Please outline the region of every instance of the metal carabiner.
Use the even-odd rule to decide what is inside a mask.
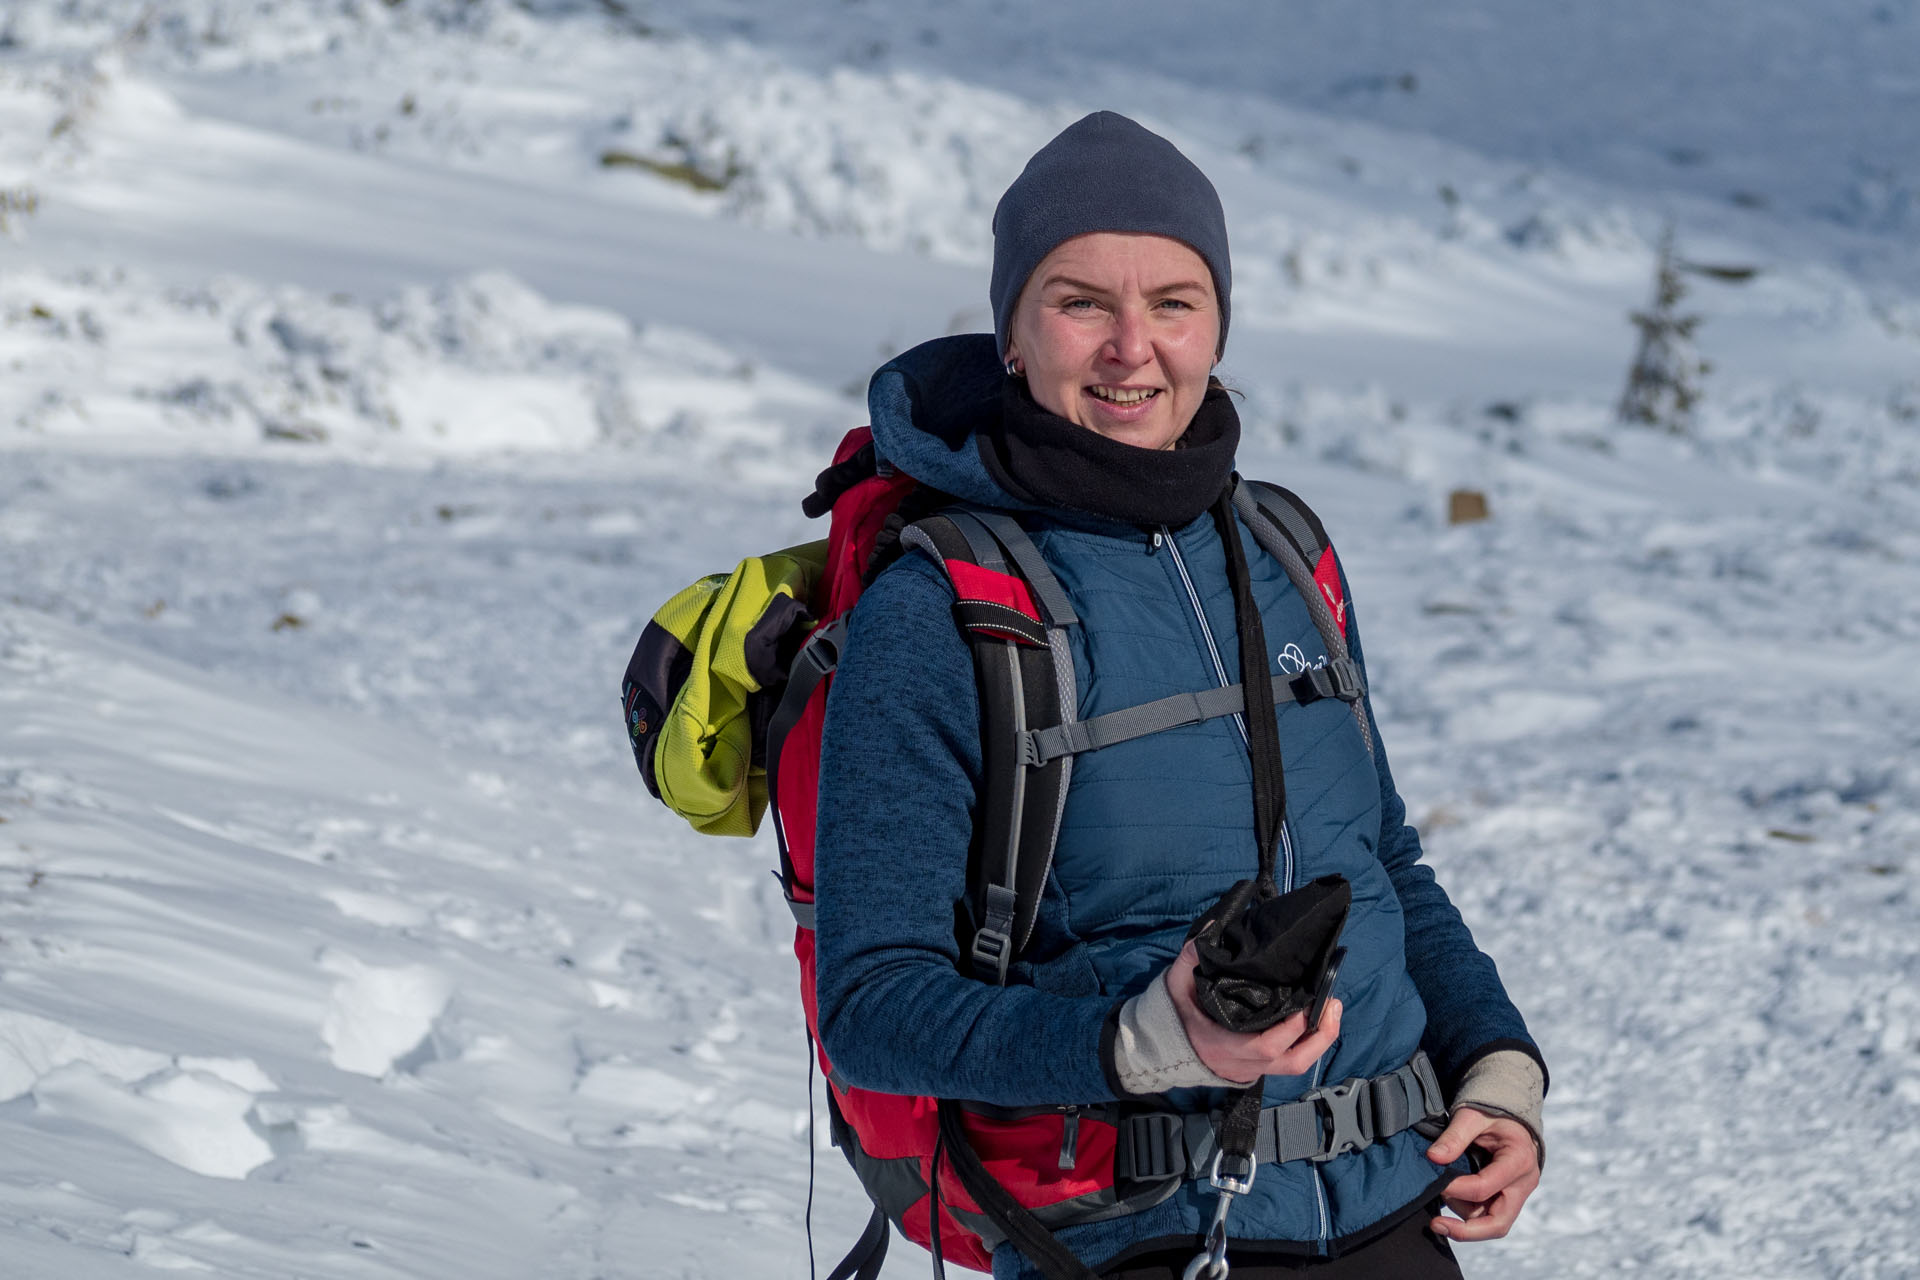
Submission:
[[[1227,1280],[1229,1269],[1226,1253],[1227,1243],[1226,1220],[1234,1195],[1232,1191],[1223,1190],[1218,1197],[1216,1212],[1203,1248],[1189,1263],[1183,1273],[1183,1280]]]

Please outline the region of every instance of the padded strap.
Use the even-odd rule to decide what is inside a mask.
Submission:
[[[988,510],[968,509],[957,513],[977,521],[986,528],[1001,545],[1031,589],[1042,610],[1044,620],[1048,626],[1078,625],[1079,620],[1066,594],[1027,533],[1014,519],[1004,513]]]
[[[999,543],[975,511],[965,507],[951,506],[938,513],[962,536],[970,551],[969,560],[995,572],[1010,573],[1015,571],[1001,554]]]
[[[1022,603],[1044,613],[1040,585],[1029,578],[1016,553],[1012,569],[1001,553],[1008,543],[1038,555],[1016,524],[1004,540],[990,530],[987,512],[950,508],[902,530],[901,543],[924,550],[947,574],[956,591],[955,618],[969,642],[974,657],[981,712],[983,777],[968,880],[974,935],[967,949],[971,972],[984,981],[1005,984],[1012,963],[1033,932],[1067,787],[1067,760],[1038,764],[1026,758],[1029,725],[1061,722],[1064,688],[1052,631],[1012,609],[969,596],[961,581],[984,570],[1012,578]],[[1050,571],[1045,581],[1060,590]]]
[[[1330,657],[1337,659],[1349,657],[1345,635],[1314,579],[1314,563],[1306,559],[1309,548],[1302,548],[1290,533],[1283,532],[1283,526],[1302,525],[1310,536],[1318,522],[1295,496],[1274,486],[1241,482],[1234,486],[1233,501],[1236,511],[1254,532],[1257,544],[1278,560],[1305,603]],[[1365,707],[1357,701],[1353,704],[1353,715],[1370,758],[1374,755],[1373,739]],[[1324,548],[1324,542],[1313,538],[1312,545]]]
[[[1276,486],[1259,482],[1247,482],[1243,486],[1258,507],[1277,523],[1292,541],[1308,564],[1316,564],[1326,545],[1305,512],[1303,503],[1289,491]]]

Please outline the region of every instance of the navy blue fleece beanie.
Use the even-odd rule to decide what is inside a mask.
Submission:
[[[1068,127],[1034,155],[998,203],[993,222],[995,245],[990,289],[998,351],[1005,355],[1011,318],[1025,283],[1049,251],[1074,236],[1100,231],[1158,234],[1184,242],[1198,253],[1210,269],[1220,309],[1219,348],[1224,349],[1229,316],[1231,273],[1224,213],[1216,191],[1204,174],[1167,140],[1118,113],[1101,110]]]

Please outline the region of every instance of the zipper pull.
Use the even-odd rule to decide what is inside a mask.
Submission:
[[[1077,1146],[1080,1123],[1080,1116],[1077,1110],[1068,1110],[1063,1117],[1063,1134],[1058,1160],[1058,1169],[1069,1172],[1075,1167],[1077,1160]]]
[[[1147,552],[1149,556],[1156,554],[1163,544],[1164,540],[1163,533],[1157,530],[1152,533],[1150,538]]]

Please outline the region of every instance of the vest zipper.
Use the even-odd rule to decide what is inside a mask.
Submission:
[[[1202,605],[1177,544],[1170,531],[1163,526],[1155,535],[1156,545],[1163,540],[1171,555],[1172,561],[1184,586],[1190,606],[1201,630],[1219,687],[1226,687],[1231,684],[1212,632],[1205,616]],[[1233,719],[1245,746],[1251,747],[1243,714],[1234,714]]]
[[[1323,1174],[1320,1165],[1310,1164],[1309,1169],[1316,1195],[1316,1206],[1321,1253],[1325,1252],[1331,1236],[1330,1209],[1327,1198]],[[1319,1088],[1326,1064],[1338,1047],[1338,1041],[1316,1064],[1310,1082],[1310,1090]]]
[[[1153,536],[1149,554],[1163,544],[1169,549],[1173,563],[1185,588],[1189,603],[1203,635],[1219,687],[1226,687],[1231,684],[1196,590],[1171,531],[1163,525]],[[1288,822],[1283,817],[1279,833],[1282,856],[1281,892],[1289,892],[1294,886],[1295,860]],[[1233,719],[1243,741],[1250,751],[1250,741],[1243,714],[1236,714]]]

